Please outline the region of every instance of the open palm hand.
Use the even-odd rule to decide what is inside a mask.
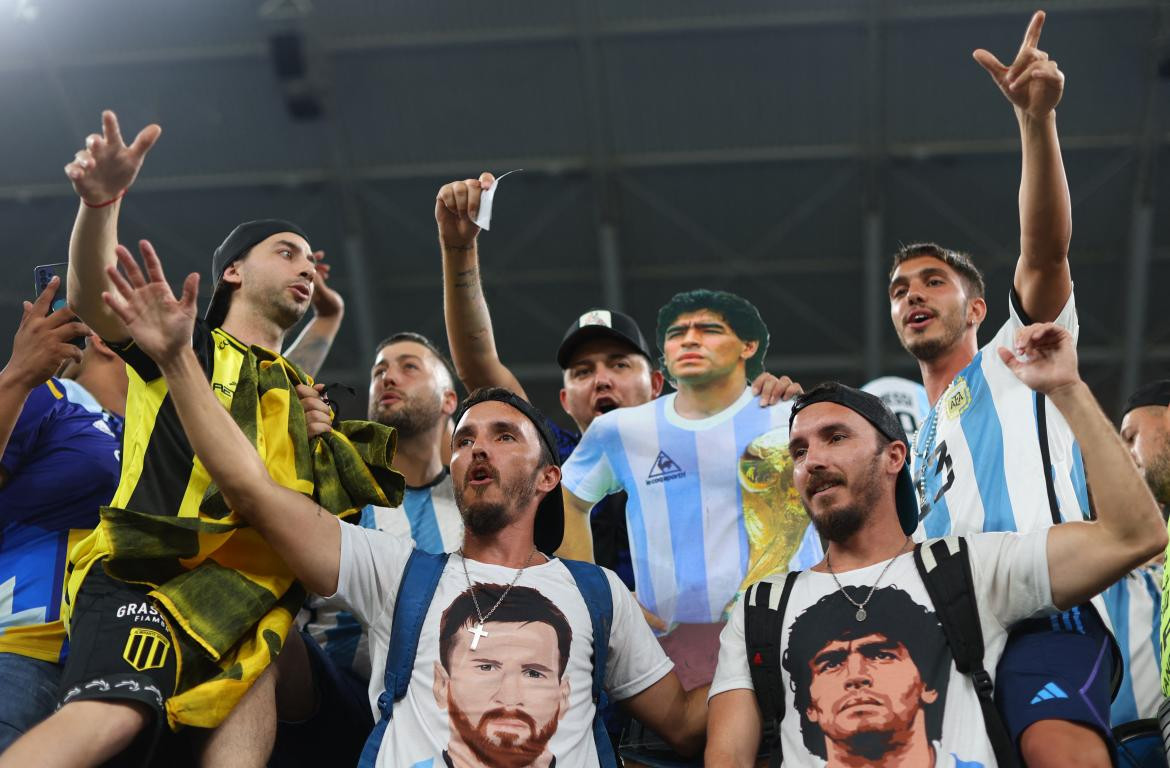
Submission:
[[[177,300],[167,282],[157,255],[149,241],[143,240],[138,244],[146,271],[145,276],[128,249],[120,245],[116,249],[118,261],[125,275],[112,265],[106,269],[114,290],[103,294],[104,301],[121,320],[137,345],[159,365],[191,343],[197,311],[196,305],[199,277],[197,273],[188,274],[183,286],[182,296]]]

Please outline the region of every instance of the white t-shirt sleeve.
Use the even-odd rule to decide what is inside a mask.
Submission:
[[[341,558],[337,592],[325,599],[342,602],[364,626],[371,626],[392,610],[406,564],[414,547],[412,539],[344,523],[339,520],[341,532]]]
[[[744,603],[741,598],[734,607],[730,619],[721,632],[720,637],[720,647],[716,669],[707,700],[716,695],[729,690],[741,689],[754,690],[747,655],[744,625]]]
[[[1047,537],[1050,527],[1026,534],[1010,533],[984,533],[967,537],[971,557],[972,577],[981,614],[994,618],[1005,629],[1022,620],[1035,616],[1055,612],[1049,576],[1047,549]]]
[[[996,336],[1003,337],[999,344],[1009,348],[1017,330],[1034,321],[1025,318],[1021,301],[1013,287],[1009,295],[1009,320]],[[1070,331],[1076,344],[1079,336],[1079,322],[1075,304],[1075,289],[1070,294],[1063,308],[1054,322]]]
[[[627,699],[647,689],[667,675],[673,668],[673,664],[653,634],[632,594],[613,572],[604,570],[610,585],[613,602],[613,617],[609,639],[609,656],[606,667],[605,688],[611,698],[616,701]]]
[[[619,440],[616,425],[613,421],[617,414],[605,414],[594,421],[585,432],[568,460],[562,467],[562,483],[567,490],[579,498],[595,504],[606,496],[623,490],[607,456],[611,441]]]

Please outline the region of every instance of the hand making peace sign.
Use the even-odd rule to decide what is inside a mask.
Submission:
[[[1045,20],[1045,12],[1037,11],[1032,17],[1019,50],[1010,67],[1003,64],[987,50],[978,49],[973,52],[973,57],[991,76],[1005,96],[1018,110],[1034,118],[1045,117],[1053,111],[1061,99],[1064,86],[1064,76],[1054,61],[1050,60],[1048,54],[1038,48],[1041,31]]]
[[[73,161],[67,164],[64,169],[78,195],[90,206],[99,206],[117,199],[131,186],[140,170],[145,156],[159,138],[162,129],[156,124],[148,125],[139,132],[132,143],[127,147],[122,137],[116,115],[110,109],[102,112],[103,134],[90,134],[85,141],[85,148],[77,152]]]

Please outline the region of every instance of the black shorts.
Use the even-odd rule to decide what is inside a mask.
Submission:
[[[315,711],[308,719],[301,721],[279,721],[274,750],[269,761],[270,768],[292,768],[299,766],[356,765],[366,741],[375,724],[369,701],[366,683],[347,669],[340,669],[307,632],[301,631],[314,684],[316,701]]]
[[[70,627],[70,652],[62,675],[60,705],[83,700],[132,701],[144,706],[154,715],[154,729],[148,728],[151,742],[165,720],[164,703],[174,693],[177,682],[177,665],[175,644],[166,619],[157,610],[152,599],[148,597],[149,587],[120,582],[107,575],[100,561],[89,571],[76,597]]]

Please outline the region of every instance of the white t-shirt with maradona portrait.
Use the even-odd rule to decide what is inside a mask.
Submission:
[[[456,765],[506,764],[503,754],[532,748],[532,760],[555,758],[556,768],[584,768],[599,764],[592,730],[595,708],[592,696],[592,622],[572,575],[557,558],[526,568],[483,627],[484,636],[472,634],[477,621],[464,570],[465,563],[482,613],[488,615],[501,591],[517,578],[517,570],[453,556],[447,562],[423,624],[408,692],[395,706],[378,754],[377,767],[442,768],[449,760]],[[380,719],[376,701],[384,689],[384,674],[396,596],[414,542],[407,538],[342,524],[341,565],[336,597],[369,629],[372,674],[369,693],[375,719]],[[669,673],[673,666],[652,633],[632,595],[615,574],[605,570],[614,602],[604,688],[616,702],[645,690]]]
[[[784,766],[824,767],[830,746],[850,756],[867,755],[871,765],[883,765],[883,755],[892,762],[893,741],[927,743],[931,754],[916,764],[965,768],[989,768],[996,764],[971,678],[958,672],[911,551],[893,559],[836,575],[855,602],[863,602],[877,579],[881,578],[861,622],[856,618],[857,608],[844,597],[830,573],[805,571],[796,578],[785,613],[781,652],[786,711],[780,724]],[[1011,626],[1021,620],[1053,610],[1046,553],[1047,529],[1028,534],[990,533],[966,537],[985,647],[984,666],[993,677]],[[741,600],[721,635],[719,662],[709,697],[734,689],[753,689],[744,633],[744,608]],[[777,597],[783,585],[784,575],[771,578]]]

